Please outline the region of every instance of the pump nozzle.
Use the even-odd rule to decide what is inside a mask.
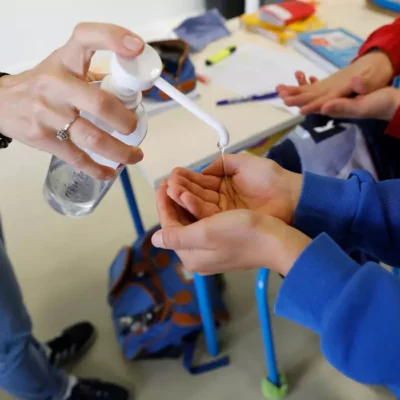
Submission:
[[[229,135],[225,127],[214,118],[202,109],[185,95],[160,77],[162,70],[162,63],[159,55],[152,47],[146,44],[143,52],[137,57],[133,59],[122,58],[114,54],[111,63],[111,71],[112,77],[119,86],[136,91],[140,91],[149,89],[154,85],[157,87],[182,106],[187,109],[214,129],[219,134],[219,146],[224,149],[229,143]]]
[[[225,127],[220,123],[213,117],[202,109],[194,102],[188,97],[174,87],[162,78],[158,78],[154,83],[156,87],[157,87],[178,103],[191,112],[196,116],[214,129],[218,133],[219,137],[219,146],[224,149],[229,143],[229,135]]]

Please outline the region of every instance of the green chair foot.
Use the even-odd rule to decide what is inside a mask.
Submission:
[[[268,400],[280,400],[286,397],[287,394],[289,389],[287,377],[283,375],[280,375],[280,381],[281,385],[277,386],[270,382],[268,378],[264,378],[262,381],[262,393],[264,397]]]

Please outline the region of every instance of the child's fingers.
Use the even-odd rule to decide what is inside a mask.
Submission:
[[[291,96],[284,99],[285,104],[288,106],[294,106],[301,107],[311,102],[315,101],[316,98],[318,98],[318,94],[314,92],[306,92],[295,96]]]
[[[206,175],[182,168],[175,168],[172,173],[170,179],[177,176],[181,176],[205,189],[213,190],[214,191],[218,191],[221,183],[221,178],[217,176]],[[222,171],[223,171],[222,162],[218,162],[221,164]]]
[[[310,76],[310,77],[309,79],[311,84],[317,83],[319,80],[318,78],[314,76]]]
[[[218,192],[203,188],[195,183],[182,176],[178,176],[170,177],[169,184],[172,186],[177,185],[182,187],[200,198],[205,201],[217,204],[219,203],[219,197],[220,197]]]
[[[296,79],[299,85],[302,86],[307,85],[308,83],[305,74],[301,71],[296,71],[295,74]]]
[[[282,96],[282,92],[288,93],[286,94],[289,96],[291,96],[298,95],[304,92],[303,87],[296,86],[278,85],[276,88],[277,92]]]
[[[156,193],[157,201],[157,206],[160,222],[163,227],[181,226],[181,222],[178,214],[171,199],[167,194],[167,189],[165,185],[161,185],[158,189]]]
[[[328,115],[332,117],[349,117],[353,118],[362,117],[368,117],[368,111],[366,108],[367,105],[364,101],[364,96],[360,96],[353,99],[344,98],[336,99],[330,101],[323,105],[321,109],[321,113]]]
[[[338,91],[329,92],[322,96],[317,97],[315,100],[304,105],[301,109],[301,113],[305,115],[312,114],[310,113],[320,112],[321,107],[327,102],[336,98],[346,98],[354,92],[349,82],[345,87]]]
[[[278,92],[283,91],[281,90],[285,90],[286,86],[287,85],[281,84],[280,84],[276,86],[275,90]]]
[[[184,204],[184,208],[188,210],[194,217],[200,220],[205,218],[210,217],[222,211],[217,205],[210,203],[205,202],[201,199],[190,192],[185,191],[181,196],[181,200]]]
[[[166,190],[166,192],[170,199],[171,199],[176,202],[180,206],[185,208],[185,206],[183,202],[181,200],[181,195],[184,193],[185,189],[178,185],[174,185],[172,186],[168,186]]]
[[[327,102],[333,99],[333,96],[334,95],[330,94],[322,97],[320,97],[309,103],[303,106],[300,111],[304,115],[306,115],[314,113],[319,113],[321,109],[322,106]]]

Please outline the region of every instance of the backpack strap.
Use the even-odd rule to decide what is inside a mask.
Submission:
[[[202,330],[200,330],[187,336],[183,340],[183,365],[186,370],[192,375],[196,375],[214,370],[219,368],[229,366],[230,360],[228,356],[224,356],[216,360],[206,363],[195,366],[193,365],[193,361],[195,350],[197,340]]]

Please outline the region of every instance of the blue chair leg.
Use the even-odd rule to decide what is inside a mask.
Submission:
[[[268,289],[269,269],[261,268],[258,273],[256,284],[256,294],[259,316],[265,350],[265,354],[267,363],[268,378],[271,383],[277,386],[280,386],[280,380],[276,360],[270,318],[267,295]]]
[[[268,376],[262,380],[262,386],[261,384],[262,393],[267,400],[278,400],[282,399],[287,395],[289,388],[287,377],[279,373],[276,360],[270,316],[268,304],[268,282],[270,271],[264,268],[261,268],[258,273],[256,284],[256,295],[259,315],[264,345],[266,361],[266,367],[268,372]]]
[[[121,180],[130,211],[134,226],[136,230],[137,235],[140,236],[144,234],[145,232],[143,224],[137,204],[132,184],[128,173],[127,168],[124,168],[120,175]]]
[[[194,274],[194,282],[197,295],[202,322],[208,350],[211,356],[216,357],[219,353],[219,349],[216,330],[215,322],[213,316],[212,308],[208,291],[208,277],[205,277],[198,274]]]
[[[392,268],[392,271],[395,276],[400,276],[400,269],[398,268]]]

